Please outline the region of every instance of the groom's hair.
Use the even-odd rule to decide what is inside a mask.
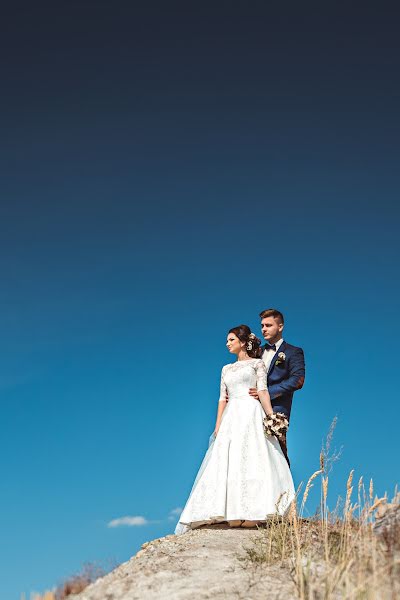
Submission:
[[[260,314],[260,319],[263,319],[269,317],[273,317],[279,321],[280,323],[284,324],[284,317],[282,313],[275,309],[271,308],[269,309],[263,310]]]

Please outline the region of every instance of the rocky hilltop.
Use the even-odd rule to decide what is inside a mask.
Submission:
[[[281,567],[255,568],[246,558],[246,548],[253,546],[256,539],[263,532],[255,530],[220,528],[203,528],[178,536],[170,535],[144,544],[141,550],[128,561],[122,564],[109,574],[97,580],[78,595],[68,596],[68,600],[150,600],[171,599],[176,600],[229,599],[233,598],[251,600],[282,598],[288,600],[296,598],[294,585],[287,571]]]

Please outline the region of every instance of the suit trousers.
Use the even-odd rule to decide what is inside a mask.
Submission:
[[[284,432],[278,440],[283,453],[290,468],[290,461],[288,456],[287,447],[286,432]]]

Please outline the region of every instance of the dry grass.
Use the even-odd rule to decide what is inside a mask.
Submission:
[[[342,506],[339,500],[333,513],[328,510],[329,472],[339,454],[328,455],[335,424],[334,422],[320,457],[320,467],[309,479],[300,502],[300,489],[287,517],[283,519],[278,517],[270,521],[265,529],[260,529],[260,534],[252,547],[247,549],[247,560],[261,568],[272,565],[279,565],[291,574],[299,600],[394,600],[400,597],[400,525],[398,517],[379,532],[376,522],[377,511],[390,507],[391,514],[400,510],[400,494],[396,492],[390,505],[386,496],[374,499],[372,480],[367,493],[361,476],[357,485],[357,501],[353,503],[353,470],[349,475],[346,486],[345,500]],[[320,476],[321,494],[321,504],[317,516],[310,518],[303,517],[309,491]]]
[[[47,591],[43,594],[31,594],[30,600],[65,600],[68,596],[82,592],[86,587],[100,577],[104,576],[107,572],[104,568],[94,563],[85,563],[81,573],[71,576],[56,589],[51,591]],[[25,600],[25,596],[21,595],[21,600]]]

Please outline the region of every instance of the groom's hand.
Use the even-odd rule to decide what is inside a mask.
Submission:
[[[259,400],[259,398],[258,393],[256,388],[250,388],[249,391],[249,395],[250,395],[257,400]]]

